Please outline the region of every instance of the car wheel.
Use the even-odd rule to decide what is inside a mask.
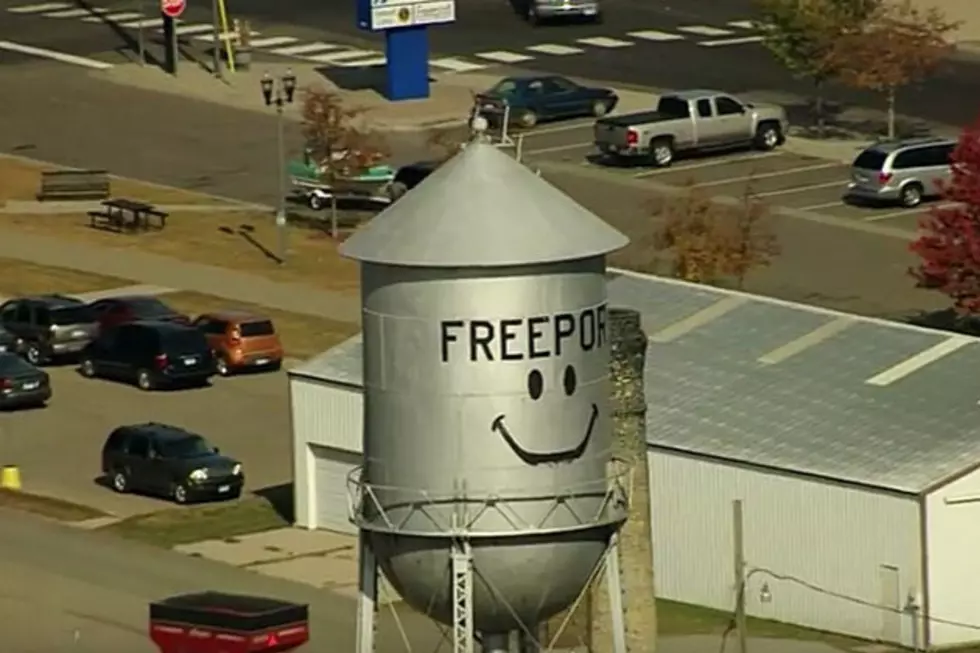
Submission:
[[[923,197],[923,187],[917,183],[910,183],[902,188],[900,196],[900,201],[903,206],[909,208],[913,208],[921,204]]]
[[[225,377],[230,376],[231,370],[226,360],[220,357],[216,361],[216,369],[219,375]]]
[[[24,355],[26,360],[33,365],[38,366],[44,363],[44,357],[39,346],[35,344],[29,344],[24,351]]]
[[[144,391],[151,391],[154,389],[154,385],[152,377],[149,371],[145,370],[140,370],[137,375],[137,386]]]
[[[122,470],[115,470],[111,478],[112,489],[118,493],[127,493],[129,489],[128,475]]]
[[[755,145],[759,150],[770,151],[776,148],[782,140],[781,128],[777,125],[769,123],[761,125],[757,128],[755,139]]]
[[[182,505],[188,503],[188,493],[186,487],[180,483],[175,483],[172,489],[172,497],[174,502]]]
[[[594,117],[599,118],[605,116],[609,111],[610,107],[607,101],[598,100],[593,103],[591,112]]]
[[[238,489],[229,494],[229,500],[236,500],[240,498],[242,493],[242,489]]]
[[[521,127],[529,129],[534,127],[538,122],[538,117],[535,112],[531,111],[524,111],[520,116],[518,121]]]
[[[91,359],[86,358],[81,361],[79,366],[79,370],[82,375],[87,378],[94,378],[96,375],[95,365]]]
[[[315,211],[321,211],[324,207],[324,200],[318,194],[314,193],[310,193],[308,197],[308,204],[311,209]]]
[[[657,139],[651,142],[650,149],[654,164],[658,167],[668,167],[672,164],[674,157],[674,148],[672,142],[668,139]]]
[[[282,366],[282,361],[281,360],[273,362],[269,365],[268,370],[272,372],[277,372],[281,370]]]
[[[388,194],[389,198],[392,202],[396,201],[405,195],[409,189],[405,183],[396,181],[391,184],[388,189]]]

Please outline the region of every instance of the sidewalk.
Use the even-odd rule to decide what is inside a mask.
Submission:
[[[360,298],[296,283],[274,282],[260,276],[219,267],[189,262],[130,249],[100,247],[19,232],[15,229],[0,228],[0,257],[130,280],[135,283],[197,292],[229,300],[255,304],[275,309],[356,324],[360,322]]]

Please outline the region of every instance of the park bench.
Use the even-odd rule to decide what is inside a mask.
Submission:
[[[106,227],[119,232],[139,232],[154,229],[161,230],[165,228],[169,214],[156,208],[153,204],[122,198],[114,198],[101,201],[103,209],[89,212],[90,226],[94,227]],[[156,224],[152,224],[152,220],[156,220]]]
[[[98,199],[104,199],[110,196],[110,182],[108,173],[103,170],[60,170],[58,171],[42,171],[41,176],[41,186],[36,198],[40,201],[49,200]]]

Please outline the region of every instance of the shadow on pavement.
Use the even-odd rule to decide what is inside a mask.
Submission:
[[[380,95],[384,95],[386,83],[386,67],[382,64],[377,65],[358,67],[346,67],[342,66],[317,68],[316,72],[341,90],[351,91],[372,90]],[[431,77],[429,83],[436,82]]]
[[[291,524],[294,522],[293,489],[292,482],[283,484],[265,487],[255,491],[254,494],[268,501],[281,518]]]

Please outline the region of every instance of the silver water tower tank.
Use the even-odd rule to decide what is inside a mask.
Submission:
[[[473,143],[342,244],[341,254],[361,262],[364,374],[364,466],[357,481],[356,521],[391,585],[414,607],[447,624],[454,620],[449,558],[456,542],[467,540],[473,562],[472,624],[485,640],[546,620],[571,604],[581,592],[627,510],[611,479],[608,324],[605,255],[628,244],[627,238],[491,144]]]

